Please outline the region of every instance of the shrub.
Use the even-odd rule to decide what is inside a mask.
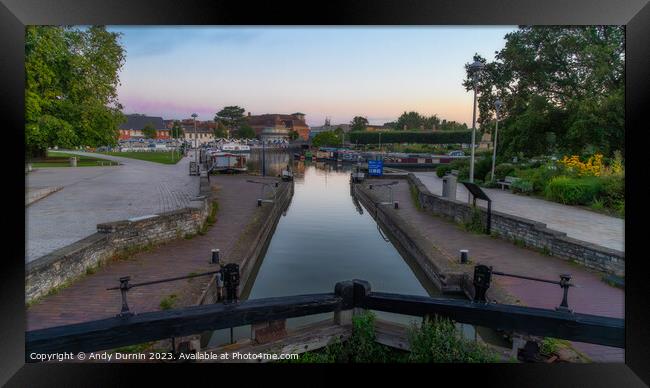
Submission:
[[[601,190],[602,185],[600,179],[596,178],[572,178],[565,176],[561,176],[551,179],[544,192],[547,199],[569,205],[587,205],[593,202],[598,196]]]
[[[437,176],[441,178],[442,177],[448,173],[451,172],[452,168],[449,164],[444,164],[446,165],[440,165],[436,168],[436,172]]]
[[[625,200],[625,182],[624,175],[610,175],[608,176],[602,176],[600,179],[602,186],[602,191],[601,195],[605,206],[612,208],[616,208],[617,204]]]
[[[509,163],[503,163],[496,166],[495,167],[495,179],[499,180],[503,180],[507,176],[512,176],[515,171],[515,168],[513,164]]]
[[[457,362],[474,363],[497,362],[498,358],[493,351],[486,347],[485,345],[463,339],[458,333],[454,325],[450,320],[444,319],[440,319],[436,317],[433,321],[429,320],[425,321],[421,328],[413,326],[409,332],[409,341],[411,349],[408,360],[412,362],[420,362],[424,363],[439,362]]]
[[[532,191],[539,192],[543,192],[546,186],[551,179],[555,177],[560,175],[561,171],[557,169],[554,165],[548,164],[550,165],[545,165],[538,168],[530,169],[517,169],[515,172],[515,176],[520,178],[531,183],[532,185]]]
[[[475,160],[474,179],[481,179],[491,172],[491,155],[482,155],[481,157],[477,157]]]
[[[528,194],[534,191],[534,187],[533,183],[527,180],[523,179],[520,179],[513,181],[511,185],[511,188],[513,192],[518,193]]]

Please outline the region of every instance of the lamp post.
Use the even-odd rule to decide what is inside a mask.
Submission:
[[[195,161],[197,164],[198,167],[198,146],[197,141],[198,143],[198,137],[196,123],[196,117],[198,117],[198,113],[194,113],[190,116],[192,117],[194,121],[194,125],[195,149]]]
[[[477,87],[478,75],[480,71],[484,68],[484,64],[478,61],[474,61],[469,67],[472,74],[473,86],[474,92],[473,115],[472,129],[471,146],[471,157],[470,164],[469,181],[473,183],[474,179],[475,150],[476,123],[476,117],[477,95]]]
[[[264,140],[262,140],[262,176],[265,177],[266,175],[266,164],[265,157],[266,159],[265,152],[265,147],[266,141]]]
[[[497,140],[498,132],[499,118],[500,108],[502,107],[502,103],[498,98],[495,102],[496,118],[496,124],[494,136],[493,149],[492,165],[491,176],[492,181],[494,181],[495,167],[496,160]]]

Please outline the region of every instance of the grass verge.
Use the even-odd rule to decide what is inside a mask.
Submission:
[[[156,151],[148,152],[144,151],[142,152],[102,152],[101,154],[128,158],[147,161],[164,164],[175,164],[182,159],[178,152],[174,152],[172,157],[172,152],[162,151]]]

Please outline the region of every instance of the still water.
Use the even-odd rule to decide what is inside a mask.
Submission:
[[[256,275],[252,275],[248,288],[241,289],[242,299],[254,299],[314,293],[333,292],[335,283],[343,280],[362,279],[370,282],[373,291],[389,292],[436,297],[441,297],[440,292],[425,277],[408,256],[403,256],[380,232],[377,224],[364,208],[359,207],[351,197],[349,180],[351,167],[347,165],[339,166],[330,163],[294,162],[288,154],[266,154],[266,175],[278,175],[281,169],[289,163],[293,166],[295,187],[294,196],[285,214],[280,220]],[[331,317],[332,313],[315,316],[287,319],[287,327],[293,327]],[[402,323],[419,322],[420,318],[377,312],[377,317]],[[228,343],[230,339],[230,330],[219,330],[211,339],[210,346]],[[233,329],[233,340],[250,337],[250,326]],[[252,158],[248,168],[254,170],[259,166],[260,158]]]

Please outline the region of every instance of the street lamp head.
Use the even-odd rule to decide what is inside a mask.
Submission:
[[[501,100],[497,99],[494,104],[495,106],[495,108],[497,112],[498,113],[503,104]]]
[[[476,60],[473,63],[469,65],[469,69],[470,69],[472,73],[476,73],[483,69],[486,66],[481,62]]]
[[[191,117],[195,118],[199,116],[198,115],[197,113],[192,113]]]

